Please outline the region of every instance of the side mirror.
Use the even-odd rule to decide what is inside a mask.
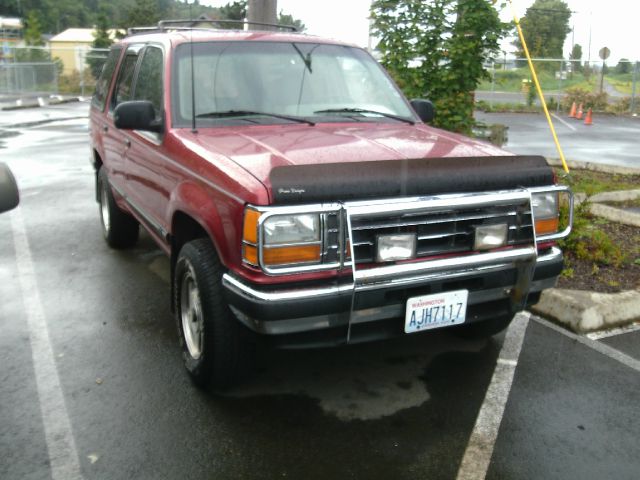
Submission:
[[[435,117],[435,109],[433,104],[431,101],[422,99],[411,99],[410,103],[414,110],[421,120],[425,123],[429,123],[433,121]]]
[[[114,123],[117,129],[124,129],[150,131],[160,133],[163,131],[162,121],[156,119],[156,114],[152,103],[148,101],[129,101],[120,103],[115,109],[114,114]]]
[[[0,213],[6,212],[16,207],[19,203],[19,194],[16,180],[8,166],[4,163],[0,163]]]

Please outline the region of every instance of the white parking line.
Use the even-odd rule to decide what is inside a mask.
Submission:
[[[560,122],[565,126],[571,130],[573,131],[577,131],[577,129],[572,125],[560,117],[553,113],[551,113],[551,116]]]
[[[586,335],[589,339],[594,340],[599,340],[611,337],[634,332],[640,330],[640,322],[637,322],[630,325],[598,332],[593,332]]]
[[[579,335],[573,333],[542,318],[533,316],[533,320],[570,338],[575,341],[584,345],[637,371],[640,371],[640,361],[621,352],[611,347],[604,343]]]
[[[527,313],[517,314],[507,331],[492,378],[479,413],[457,475],[457,480],[468,480],[485,479],[508,398],[526,330],[529,322],[529,317]]]
[[[11,220],[19,282],[26,315],[37,389],[50,464],[52,480],[74,480],[82,478],[76,448],[55,362],[44,311],[39,295],[33,263],[21,209],[17,208],[11,215]]]

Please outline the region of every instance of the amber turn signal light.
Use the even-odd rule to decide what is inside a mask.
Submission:
[[[264,248],[263,253],[263,258],[264,264],[270,266],[292,264],[319,262],[321,258],[321,250],[320,245],[307,245],[305,246],[275,247],[276,248]]]
[[[261,215],[258,211],[251,209],[247,208],[245,211],[244,223],[243,228],[243,240],[250,243],[257,244],[258,239],[257,235],[258,227],[258,221]]]
[[[536,235],[543,235],[557,233],[559,225],[559,221],[557,217],[552,218],[536,220],[535,227]]]

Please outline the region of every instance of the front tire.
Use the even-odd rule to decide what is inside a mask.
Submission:
[[[139,226],[137,220],[130,215],[119,208],[115,201],[108,179],[106,171],[102,166],[98,174],[98,198],[100,218],[104,237],[109,246],[116,249],[123,249],[133,246],[137,242],[139,234]]]
[[[235,318],[224,298],[221,281],[223,270],[214,248],[209,239],[198,239],[186,243],[181,249],[177,259],[174,277],[174,300],[176,319],[185,367],[196,384],[216,390],[224,389],[235,383],[248,372],[252,363],[252,357],[248,333]]]

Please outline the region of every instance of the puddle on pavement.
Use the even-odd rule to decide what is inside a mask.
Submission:
[[[487,343],[460,340],[445,332],[437,332],[426,338],[415,339],[405,338],[365,345],[357,345],[330,349],[299,351],[272,351],[268,353],[267,368],[262,374],[255,376],[226,395],[231,397],[248,398],[269,395],[303,395],[317,400],[320,407],[324,412],[344,421],[359,420],[374,420],[393,415],[400,411],[420,406],[430,399],[428,385],[423,379],[424,372],[435,357],[449,351],[460,353],[478,353]]]

